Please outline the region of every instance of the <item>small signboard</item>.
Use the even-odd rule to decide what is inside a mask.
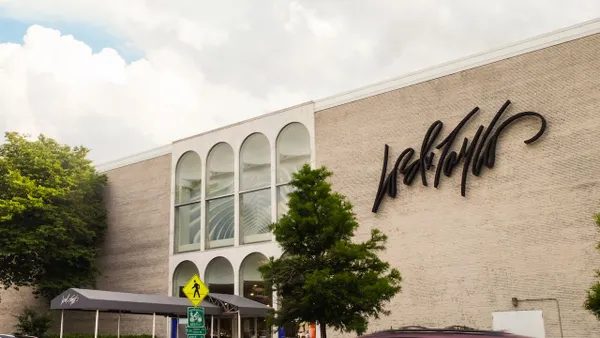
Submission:
[[[187,310],[187,328],[196,329],[206,328],[205,327],[205,319],[204,308],[198,307],[188,307]]]
[[[206,329],[205,327],[201,328],[194,328],[186,327],[186,334],[189,335],[205,335],[206,333]]]
[[[207,286],[203,283],[196,273],[188,282],[184,287],[183,291],[187,298],[190,300],[194,307],[197,307],[208,294],[209,290]]]

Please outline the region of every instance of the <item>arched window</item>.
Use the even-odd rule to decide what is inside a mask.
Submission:
[[[258,269],[262,265],[268,261],[267,257],[261,253],[254,252],[248,255],[243,261],[240,268],[240,294],[244,297],[264,304],[268,306],[272,306],[272,295],[267,292],[265,287],[265,283]],[[255,322],[253,318],[245,318],[242,326],[247,333],[251,336],[255,333],[255,324],[256,322],[256,331],[259,337],[269,337],[270,333],[265,318],[258,318]]]
[[[241,239],[243,243],[249,243],[270,240],[271,238],[268,227],[272,220],[271,213],[271,171],[270,148],[269,142],[266,136],[260,133],[254,133],[247,138],[242,145],[240,153],[240,229]]]
[[[188,282],[194,275],[199,273],[198,269],[194,263],[190,261],[182,261],[176,268],[173,274],[173,297],[186,297],[184,293],[183,294],[183,289]]]
[[[212,248],[230,246],[234,244],[234,178],[234,156],[232,147],[226,143],[218,143],[210,151],[207,161],[207,172],[206,195],[207,204],[206,209],[207,215],[206,248]]]
[[[301,169],[304,164],[309,164],[311,156],[309,131],[300,123],[291,123],[282,129],[277,139],[277,211],[278,219],[288,211],[287,208],[288,195],[292,188],[289,184],[292,178],[292,174]]]
[[[265,289],[265,284],[260,272],[257,270],[261,265],[265,264],[268,260],[266,256],[260,253],[255,252],[247,256],[243,261],[240,268],[240,293],[243,297],[251,299],[267,305],[272,306],[272,295],[267,293]]]
[[[189,151],[182,155],[177,164],[176,169],[175,196],[175,252],[182,252],[200,249],[201,211],[202,171],[202,164],[199,155],[193,151]]]
[[[211,293],[234,294],[234,273],[232,264],[225,257],[216,257],[210,261],[206,268],[204,281],[208,287]]]

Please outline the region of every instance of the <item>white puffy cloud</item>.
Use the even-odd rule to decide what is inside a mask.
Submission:
[[[509,0],[492,2],[477,0],[433,0],[411,1],[381,0],[347,2],[314,0],[269,0],[258,2],[250,0],[102,0],[0,0],[0,14],[30,22],[66,22],[93,25],[124,40],[144,55],[143,59],[128,63],[114,50],[106,49],[94,55],[86,43],[48,28],[33,26],[29,29],[22,44],[0,44],[0,131],[15,130],[33,133],[43,132],[70,144],[84,144],[92,149],[92,157],[99,162],[110,160],[256,115],[354,88],[590,19],[600,15],[600,1],[580,0],[575,7],[562,0]]]
[[[34,25],[28,29],[23,45],[11,44],[0,44],[0,105],[2,109],[1,130],[15,130],[36,135],[41,132],[64,142],[75,144],[84,144],[92,148],[94,160],[105,161],[136,152],[242,119],[305,99],[302,95],[294,95],[281,90],[283,95],[273,95],[263,99],[255,97],[243,91],[226,86],[206,83],[203,75],[188,56],[166,49],[151,50],[146,58],[127,64],[115,50],[106,48],[95,55],[88,45],[69,36],[61,36],[59,31]]]

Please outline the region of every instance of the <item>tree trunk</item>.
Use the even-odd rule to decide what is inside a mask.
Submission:
[[[321,338],[325,338],[327,337],[326,330],[326,325],[324,323],[320,322],[319,321],[320,330],[320,334]]]

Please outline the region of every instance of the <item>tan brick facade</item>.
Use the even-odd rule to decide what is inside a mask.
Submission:
[[[168,289],[169,219],[170,215],[169,207],[171,155],[159,157],[112,170],[106,173],[109,180],[106,196],[106,201],[109,214],[109,228],[99,261],[103,276],[99,278],[97,288],[103,290],[167,295]],[[26,289],[19,292],[11,291],[2,293],[2,301],[0,305],[0,332],[13,332],[14,321],[12,314],[19,311],[26,304],[34,304],[33,298]],[[65,332],[80,333],[94,333],[94,324],[93,313],[73,312],[65,312]],[[121,333],[152,333],[152,316],[123,315],[121,321]],[[100,333],[117,334],[117,316],[112,314],[100,314]],[[165,338],[167,321],[162,317],[157,317],[157,336]],[[55,322],[58,329],[59,319],[58,313]]]
[[[370,330],[411,325],[436,326],[463,325],[480,328],[492,328],[492,312],[534,309],[543,310],[547,338],[559,337],[556,303],[551,301],[524,303],[516,309],[511,305],[511,298],[557,298],[560,305],[564,337],[599,337],[600,322],[582,308],[586,289],[594,280],[594,269],[600,268],[600,257],[594,248],[599,238],[591,214],[600,211],[600,34],[556,46],[339,106],[316,113],[317,164],[329,167],[334,173],[332,180],[335,189],[347,196],[354,205],[361,226],[357,238],[364,241],[373,226],[382,229],[389,237],[388,251],[382,257],[401,270],[404,278],[403,291],[390,305],[392,315],[371,323]],[[418,176],[411,187],[404,186],[400,174],[397,199],[385,198],[377,215],[371,212],[381,172],[384,144],[390,144],[390,169],[399,154],[407,147],[414,148],[418,157],[424,135],[433,121],[440,120],[445,124],[436,144],[442,140],[470,110],[479,105],[481,111],[464,127],[453,148],[459,151],[463,136],[472,138],[479,125],[487,126],[507,98],[513,102],[501,121],[521,111],[536,111],[546,116],[548,126],[545,135],[534,144],[526,145],[522,142],[534,135],[540,126],[537,119],[525,119],[512,125],[499,140],[495,169],[484,168],[481,177],[468,174],[466,197],[460,197],[461,162],[451,178],[443,176],[438,190],[433,187],[435,168],[427,174],[429,187],[423,187]],[[434,165],[440,156],[437,150]]]

